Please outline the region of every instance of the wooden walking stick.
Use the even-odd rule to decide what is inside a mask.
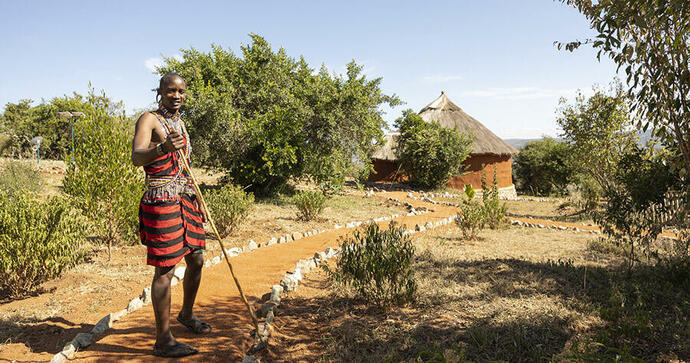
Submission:
[[[234,273],[233,267],[230,261],[222,241],[221,235],[219,233],[211,216],[210,211],[207,206],[196,179],[184,155],[180,159],[188,172],[193,184],[199,202],[205,213],[207,222],[209,223],[219,243],[226,262],[228,266],[233,279],[238,290],[241,298],[247,309],[252,320],[260,341],[266,345],[268,341],[264,341],[263,337],[259,329],[258,320],[252,308],[248,302],[244,294],[238,279]]]

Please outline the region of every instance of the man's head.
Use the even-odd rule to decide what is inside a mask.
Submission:
[[[186,99],[186,87],[184,79],[178,73],[169,73],[161,77],[157,94],[161,96],[161,102],[164,107],[174,112],[178,111]]]

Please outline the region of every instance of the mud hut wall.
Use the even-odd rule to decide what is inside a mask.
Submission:
[[[368,180],[371,182],[384,181],[397,181],[398,173],[398,165],[396,161],[390,160],[373,159],[373,166],[375,173],[372,172],[369,176]]]
[[[499,188],[509,187],[513,185],[512,176],[512,164],[510,155],[480,154],[471,156],[463,163],[465,174],[454,177],[449,180],[448,186],[452,188],[462,190],[466,184],[471,184],[476,189],[481,188],[481,183],[482,169],[484,168],[488,185],[490,186],[493,180],[494,166],[497,170],[497,180]]]

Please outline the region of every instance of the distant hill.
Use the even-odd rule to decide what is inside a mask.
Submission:
[[[525,139],[515,138],[513,139],[504,139],[504,141],[519,150],[528,142],[541,140],[543,138],[535,138]],[[639,132],[639,146],[643,146],[652,138],[651,129],[646,132]],[[562,141],[562,138],[554,138],[558,141]]]

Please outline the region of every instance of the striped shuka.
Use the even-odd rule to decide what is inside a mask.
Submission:
[[[188,177],[187,171],[180,167],[179,157],[189,157],[189,148],[186,147],[180,151],[167,154],[159,157],[144,167],[146,173],[147,189],[140,202],[139,215],[139,228],[141,243],[147,246],[147,264],[159,267],[175,266],[186,254],[205,251],[205,235],[201,213],[198,207],[195,192]],[[165,132],[169,132],[166,119],[155,113]],[[183,126],[182,128],[185,144],[188,145],[188,136]]]

